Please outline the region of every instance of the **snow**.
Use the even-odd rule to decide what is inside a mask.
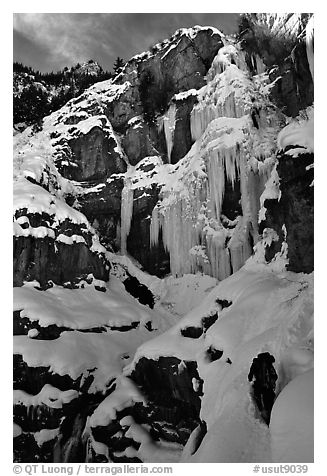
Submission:
[[[21,310],[21,317],[28,317],[30,321],[37,321],[42,328],[54,324],[60,327],[67,327],[71,329],[85,329],[103,326],[110,326],[114,327],[127,326],[134,322],[146,323],[153,318],[153,313],[149,308],[140,304],[130,295],[121,290],[113,277],[105,293],[98,291],[92,286],[82,289],[69,289],[54,285],[53,287],[41,292],[33,287],[29,286],[14,287],[14,310]]]
[[[299,147],[302,148],[302,154],[314,152],[314,107],[311,106],[296,118],[280,131],[277,140],[279,149],[284,150],[288,146],[299,146],[294,149],[289,149],[288,154],[298,156],[299,152]]]
[[[258,222],[264,221],[266,217],[266,209],[264,205],[265,200],[276,199],[279,201],[281,197],[281,194],[279,186],[280,182],[279,183],[279,178],[277,170],[277,163],[272,170],[269,178],[265,185],[265,189],[260,197],[260,203],[261,207],[259,211]]]
[[[19,436],[23,433],[21,427],[15,423],[13,423],[13,438],[15,438]]]
[[[81,386],[89,375],[95,376],[88,392],[93,393],[100,391],[105,391],[111,380],[120,374],[126,361],[122,356],[133,354],[134,350],[146,337],[136,329],[125,333],[83,333],[75,331],[71,332],[63,332],[57,340],[36,340],[30,339],[26,336],[14,336],[14,354],[20,354],[29,367],[49,367],[49,371],[61,375],[69,375],[74,381],[82,375]]]
[[[192,88],[192,89],[179,93],[174,95],[173,99],[176,103],[176,101],[181,101],[186,99],[190,96],[197,96],[198,94],[198,90]]]
[[[38,446],[40,447],[45,443],[52,440],[58,436],[59,434],[59,428],[55,428],[57,429],[43,429],[40,431],[33,434],[35,440]]]
[[[62,408],[63,405],[69,403],[73,400],[80,396],[76,390],[72,390],[62,391],[54,387],[47,383],[37,395],[31,395],[21,390],[14,390],[13,403],[18,405],[20,404],[26,406],[36,406],[44,404],[51,408]]]
[[[34,338],[38,336],[39,335],[39,331],[36,329],[31,329],[27,332],[29,333],[27,334],[29,338]]]
[[[175,315],[182,316],[198,305],[198,304],[210,291],[217,283],[216,279],[206,275],[198,274],[187,274],[180,278],[175,278],[171,276],[163,279],[160,287],[153,288],[160,294],[160,300],[158,301],[158,305],[163,306]]]
[[[314,449],[313,445],[314,439],[314,373],[312,369],[297,376],[281,391],[274,404],[271,417],[270,429],[272,444],[272,461],[280,463],[310,463],[314,461]]]
[[[14,353],[22,355],[23,360],[31,367],[43,366],[60,375],[69,375],[73,380],[82,375],[82,383],[90,374],[94,376],[94,380],[90,388],[90,392],[103,391],[112,379],[120,375],[123,368],[132,358],[137,347],[152,336],[165,330],[175,321],[169,312],[161,306],[155,310],[141,304],[125,291],[123,284],[112,275],[105,293],[96,291],[92,285],[81,289],[70,289],[54,286],[44,291],[40,291],[34,288],[35,283],[14,288],[14,310],[21,310],[20,317],[27,317],[32,321],[37,321],[42,328],[52,325],[73,329],[61,333],[59,338],[50,341],[30,338],[31,336],[14,336]],[[123,332],[116,330],[110,330],[109,327],[129,326],[133,322],[139,322],[138,328]],[[106,326],[107,331],[102,333],[80,332],[76,330],[89,329]],[[145,326],[146,322],[152,322],[152,326],[155,330],[150,333]]]
[[[31,236],[35,238],[44,238],[48,236],[53,239],[55,238],[55,234],[53,230],[49,228],[42,226],[36,227],[34,228],[29,226],[28,228],[24,228],[24,230],[17,222],[13,222],[13,235],[17,237],[24,236],[24,237]]]
[[[132,416],[126,416],[121,421],[121,425],[129,427],[126,433],[126,437],[132,438],[136,442],[140,443],[140,446],[137,451],[131,447],[128,448],[125,454],[130,457],[139,455],[144,463],[153,463],[179,462],[182,446],[175,443],[161,442],[163,441],[155,442],[146,429],[141,425],[136,423]]]
[[[146,404],[146,401],[144,397],[132,380],[121,375],[117,380],[117,387],[113,393],[112,393],[101,402],[92,414],[89,422],[91,427],[103,426],[107,426],[112,420],[116,419],[117,412],[131,406],[133,402],[141,402]]]
[[[57,241],[70,245],[74,243],[86,243],[85,239],[82,236],[74,234],[68,237],[68,236],[63,234],[59,234],[55,241]]]
[[[20,178],[14,182],[14,202],[13,207],[14,211],[26,208],[28,213],[45,213],[53,217],[57,224],[67,219],[76,224],[82,224],[86,227],[90,227],[86,218],[82,213],[71,207],[63,200],[50,193],[44,188],[39,185],[32,183],[25,178]]]

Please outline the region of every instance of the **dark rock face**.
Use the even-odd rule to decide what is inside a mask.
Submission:
[[[191,135],[190,122],[190,115],[196,100],[196,96],[190,96],[185,99],[176,101],[176,113],[173,146],[171,154],[171,163],[175,164],[182,158],[185,156],[192,146],[193,142]]]
[[[202,385],[202,381],[198,375],[196,362],[185,362],[173,357],[160,357],[156,361],[142,357],[138,362],[135,369],[131,375],[131,377],[142,390],[149,400],[161,407],[175,409],[178,414],[179,410],[183,409],[182,413],[185,417],[198,418],[201,405]],[[199,387],[197,391],[193,389],[192,378],[195,378],[199,383]]]
[[[275,362],[275,358],[267,352],[258,355],[253,361],[248,375],[248,379],[252,384],[252,397],[263,420],[269,425],[272,407],[276,396],[275,393],[276,382],[278,377],[274,368],[273,363]]]
[[[208,360],[211,362],[218,360],[223,356],[223,351],[219,349],[216,349],[212,346],[210,346],[207,350],[206,352]]]
[[[42,462],[47,463],[53,463],[53,447],[56,441],[56,438],[50,440],[46,442],[39,446],[34,438],[33,433],[29,432],[25,432],[15,438],[14,439],[14,462],[17,463],[38,463]]]
[[[147,305],[151,308],[155,307],[154,306],[154,297],[152,293],[145,285],[140,283],[136,278],[128,274],[128,278],[123,281],[126,291],[130,293],[134,297],[138,299],[141,304]]]
[[[239,26],[239,36],[242,48],[245,52],[247,65],[252,74],[258,74],[255,53],[261,58],[267,67],[271,81],[276,81],[270,92],[272,99],[286,116],[296,117],[301,110],[309,106],[313,103],[313,83],[308,63],[306,50],[305,35],[305,29],[309,16],[307,13],[302,13],[299,19],[297,37],[289,37],[287,32],[283,32],[284,25],[281,22],[280,29],[280,34],[273,34],[270,30],[259,23],[256,18],[256,14],[246,14],[241,20]],[[293,15],[289,13],[289,18]]]
[[[138,458],[130,458],[120,453],[130,447],[138,450],[141,444],[126,436],[127,426],[120,421],[126,416],[131,416],[135,422],[148,432],[150,438],[155,442],[160,440],[185,445],[192,431],[200,424],[204,428],[205,423],[199,419],[203,382],[198,375],[196,362],[182,361],[174,357],[159,357],[158,361],[145,358],[141,358],[130,377],[135,382],[147,399],[146,407],[141,403],[136,403],[129,407],[117,412],[116,419],[106,426],[92,427],[92,434],[95,440],[105,444],[108,448],[110,460],[116,462],[129,462],[142,461]]]
[[[14,439],[14,462],[79,462],[86,461],[86,440],[82,435],[85,428],[86,418],[93,412],[95,407],[115,388],[110,382],[106,393],[87,393],[93,380],[92,374],[85,379],[80,376],[75,380],[68,375],[59,375],[52,372],[49,367],[29,367],[20,354],[14,354],[14,390],[22,390],[30,395],[37,395],[45,385],[49,384],[62,391],[75,390],[78,394],[68,403],[63,403],[61,407],[51,406],[41,403],[27,406],[22,403],[14,404],[14,422],[22,428],[23,433]],[[58,429],[57,436],[39,446],[34,434],[43,430],[53,430]]]
[[[137,123],[135,127],[128,127],[125,134],[122,139],[122,145],[131,165],[135,165],[145,157],[159,155],[164,151],[164,142],[159,133],[157,127],[152,124],[149,124],[142,120]]]
[[[14,390],[22,390],[32,395],[38,394],[47,383],[57,388],[62,391],[65,391],[73,389],[78,391],[87,390],[91,385],[93,378],[84,380],[84,383],[81,383],[82,375],[75,380],[74,380],[68,375],[59,375],[50,371],[50,367],[29,367],[20,354],[14,354]]]
[[[134,202],[133,215],[130,232],[127,241],[127,249],[130,254],[140,262],[146,271],[159,277],[167,275],[170,271],[170,266],[169,255],[166,251],[159,236],[159,242],[158,246],[150,247],[150,219],[152,211],[158,199],[158,191],[155,189],[151,190],[147,189],[145,193],[149,196],[144,196],[144,190],[136,190],[134,194]]]
[[[42,238],[35,238],[31,236],[25,237],[14,237],[14,286],[21,286],[24,281],[30,281],[37,280],[43,288],[49,287],[49,280],[59,285],[67,282],[76,283],[81,279],[91,273],[95,278],[105,281],[109,280],[109,266],[99,255],[92,253],[84,243],[76,243],[72,245],[68,245],[64,243],[59,243],[48,237]]]
[[[113,138],[105,136],[104,132],[99,127],[94,127],[90,132],[70,141],[70,145],[72,152],[72,159],[77,167],[71,167],[68,178],[79,181],[94,180],[100,180],[106,178],[112,174],[126,171],[126,164],[115,150],[116,144]]]
[[[122,454],[127,448],[131,448],[138,450],[141,444],[126,436],[128,429],[120,424],[120,420],[127,415],[132,415],[135,421],[139,423],[144,422],[143,418],[137,419],[135,412],[136,404],[134,407],[118,412],[116,420],[112,421],[108,426],[102,426],[92,427],[92,435],[95,441],[102,443],[107,446],[110,460],[117,463],[125,462],[134,463],[132,462],[138,463],[143,462],[138,457],[128,457]],[[91,460],[96,463],[100,455],[96,454],[94,450],[92,451]],[[104,456],[102,457],[106,463],[109,460]]]
[[[286,58],[284,62],[270,73],[270,77],[273,82],[277,78],[275,85],[271,90],[271,96],[273,100],[282,111],[288,116],[296,117],[300,110],[304,109],[313,103],[314,97],[314,88],[307,58],[305,41],[303,41],[295,46],[290,56]]]
[[[204,85],[204,77],[211,64],[213,58],[222,44],[220,36],[206,31],[200,31],[192,40],[183,34],[175,47],[166,54],[157,54],[153,57],[139,64],[139,68],[138,72],[140,80],[139,90],[140,98],[146,120],[151,121],[157,112],[162,113],[167,109],[169,101],[174,94],[194,88],[197,89]]]
[[[208,316],[202,318],[200,327],[194,326],[184,327],[186,328],[181,329],[181,335],[184,337],[193,338],[191,339],[196,339],[200,337],[217,321],[218,317],[218,313],[215,313],[214,315]]]
[[[123,326],[119,327],[113,326],[107,326],[82,329],[77,329],[60,326],[60,327],[54,324],[49,325],[45,327],[40,326],[39,321],[32,321],[27,317],[21,317],[20,314],[21,310],[13,312],[13,335],[27,335],[30,330],[35,330],[37,331],[36,335],[30,338],[41,340],[54,340],[58,338],[63,332],[70,332],[99,333],[107,332],[108,329],[113,330],[125,331],[127,327],[128,329],[131,326]],[[139,322],[135,322],[131,328],[136,328],[139,324]]]
[[[260,229],[273,228],[279,236],[279,242],[274,242],[271,247],[266,249],[266,258],[269,262],[280,249],[284,234],[282,228],[285,223],[287,234],[287,238],[289,263],[288,267],[289,271],[309,273],[313,271],[314,261],[314,196],[312,184],[313,178],[313,168],[307,169],[313,162],[313,154],[305,154],[296,158],[286,155],[281,155],[277,169],[280,181],[281,198],[279,202],[276,200],[265,200],[265,206],[267,209],[265,222],[261,224]]]
[[[103,183],[98,190],[89,192],[85,193],[78,198],[80,210],[87,218],[99,235],[102,244],[108,248],[113,248],[116,252],[121,247],[117,235],[117,228],[120,224],[121,210],[121,194],[123,186],[123,182],[122,179],[113,177],[110,181]]]
[[[232,302],[227,300],[217,299],[216,302],[220,305],[222,309],[227,308],[232,305]]]
[[[92,241],[92,235],[85,223],[80,224],[74,223],[67,218],[59,223],[55,221],[56,216],[45,213],[31,213],[25,208],[15,211],[15,219],[25,216],[30,225],[34,229],[42,226],[52,230],[53,236],[47,236],[40,238],[31,235],[25,236],[14,236],[14,249],[13,268],[14,286],[21,286],[23,282],[37,280],[43,289],[52,285],[51,282],[61,285],[68,283],[73,286],[80,280],[91,274],[97,279],[108,281],[110,265],[103,255],[91,251]],[[85,242],[74,242],[70,244],[55,240],[62,234],[68,239],[75,235],[80,236]],[[23,223],[22,228],[28,227],[28,223]]]

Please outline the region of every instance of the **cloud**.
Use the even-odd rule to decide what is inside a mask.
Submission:
[[[220,27],[228,33],[235,29],[237,14],[147,13],[22,13],[15,13],[14,18],[14,59],[42,70],[57,69],[90,59],[97,60],[106,69],[112,69],[112,65],[116,57],[120,56],[127,60],[132,56],[146,50],[152,45],[161,40],[168,37],[178,28],[192,26],[196,24]]]
[[[89,53],[96,38],[97,23],[101,20],[101,14],[63,14],[59,13],[51,14],[39,14],[35,13],[21,14],[14,14],[14,31],[27,39],[32,44],[37,45],[47,51],[50,56],[46,59],[48,63],[68,64],[90,58]],[[107,45],[107,52],[110,53],[110,45]]]

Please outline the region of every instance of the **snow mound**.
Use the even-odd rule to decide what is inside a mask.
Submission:
[[[313,369],[299,375],[292,380],[281,392],[277,398],[273,407],[271,418],[270,427],[272,446],[272,461],[280,463],[310,463],[314,461],[314,449],[313,445],[314,439],[314,374]]]

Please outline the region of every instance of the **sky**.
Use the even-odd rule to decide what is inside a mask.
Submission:
[[[238,13],[14,13],[13,18],[14,35],[13,40],[13,59],[43,72],[56,71],[66,66],[70,66],[91,59],[98,61],[104,70],[111,70],[115,59],[119,56],[126,60],[137,54],[147,50],[154,44],[170,36],[178,28],[199,25],[204,26],[208,25],[216,27],[227,34],[235,32],[237,28]]]

